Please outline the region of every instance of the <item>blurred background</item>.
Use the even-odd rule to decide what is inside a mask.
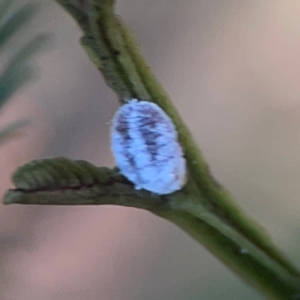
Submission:
[[[243,1],[233,0],[222,1],[212,0],[190,1],[168,0],[155,1],[145,0],[117,0],[117,11],[132,29],[150,65],[169,93],[200,145],[216,179],[231,191],[239,205],[268,230],[273,239],[300,268],[300,186],[299,182],[300,172],[300,2],[296,0]],[[111,206],[95,207],[0,206],[0,299],[5,300],[102,300],[203,299],[258,300],[264,298],[244,283],[193,239],[172,224],[145,211]],[[109,144],[109,123],[118,105],[116,96],[107,86],[78,43],[81,33],[74,21],[53,1],[40,1],[40,11],[6,48],[8,54],[39,32],[52,32],[54,38],[44,52],[33,59],[32,63],[39,71],[38,79],[18,91],[2,110],[0,117],[0,126],[18,119],[30,119],[31,125],[22,131],[23,135],[0,146],[0,197],[11,185],[10,176],[18,166],[34,159],[62,156],[87,160],[97,165],[114,166]],[[1,56],[1,65],[5,63],[5,54]],[[15,7],[27,1],[18,0]]]

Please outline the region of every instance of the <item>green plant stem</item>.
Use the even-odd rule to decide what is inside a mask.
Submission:
[[[218,214],[223,218],[225,222],[229,222],[238,230],[275,258],[276,260],[296,274],[300,275],[295,269],[275,248],[268,236],[264,235],[264,230],[253,222],[246,214],[241,212],[227,191],[217,183],[210,173],[208,166],[191,133],[180,117],[168,96],[151,71],[145,60],[140,53],[136,44],[129,32],[121,22],[114,14],[112,9],[114,1],[109,0],[101,1],[81,1],[81,6],[79,7],[72,5],[73,1],[57,0],[75,17],[85,34],[81,40],[84,47],[93,61],[102,73],[107,82],[116,92],[123,101],[127,99],[135,98],[152,101],[156,103],[164,109],[173,120],[178,131],[180,141],[184,149],[184,152],[187,159],[190,175],[199,187],[201,192],[212,206],[216,214]]]
[[[55,159],[30,164],[15,174],[15,180],[16,190],[9,191],[4,199],[6,204],[18,203],[23,204],[58,205],[115,205],[145,209],[159,216],[171,221],[183,229],[213,253],[227,265],[243,278],[262,291],[270,299],[297,299],[297,295],[300,295],[300,280],[291,274],[238,232],[205,207],[198,202],[202,195],[197,195],[197,186],[191,186],[180,192],[165,196],[154,195],[148,192],[135,190],[132,184],[121,177],[113,170],[108,170],[100,167],[96,173],[93,166],[92,174],[97,174],[98,182],[90,184],[77,183],[75,187],[68,178],[75,178],[68,168],[69,175],[64,175],[64,182],[49,183],[53,174],[67,169],[57,165],[58,162],[66,164],[67,160]],[[36,172],[40,169],[45,171],[42,173]],[[48,169],[44,167],[48,164]],[[82,177],[91,177],[85,175]],[[26,178],[24,183],[24,174]]]
[[[236,206],[230,194],[215,181],[202,154],[187,127],[184,123],[164,90],[153,74],[140,53],[136,44],[129,32],[118,18],[114,14],[114,0],[57,0],[74,18],[78,23],[84,34],[81,42],[92,61],[101,72],[109,85],[118,95],[121,101],[134,98],[152,101],[162,107],[173,120],[178,131],[180,143],[183,147],[189,170],[189,179],[187,185],[181,192],[165,197],[164,205],[144,208],[175,223],[199,241],[234,271],[270,298],[275,299],[295,299],[300,298],[300,278],[298,270],[280,253],[260,227]],[[40,203],[41,197],[34,193],[28,194],[25,202],[19,199],[24,193],[20,197],[12,202],[29,203],[36,196],[34,203]],[[116,199],[112,196],[110,204],[115,204]],[[78,205],[81,197],[77,197]],[[136,203],[134,207],[142,207]],[[124,205],[129,206],[129,200]],[[94,198],[100,200],[100,196]]]

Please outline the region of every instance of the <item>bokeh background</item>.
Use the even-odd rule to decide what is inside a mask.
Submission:
[[[230,190],[241,207],[267,228],[273,239],[300,268],[300,183],[300,18],[300,2],[296,0],[239,1],[235,0],[192,0],[188,1],[172,0],[119,0],[116,10],[133,30],[150,65],[167,90],[199,143],[217,179]],[[5,300],[102,300],[203,299],[258,300],[264,298],[244,283],[193,239],[172,224],[145,211],[111,206],[101,207],[72,207],[0,206],[0,299]],[[45,52],[32,61],[39,69],[39,79],[19,91],[1,114],[0,125],[22,118],[31,119],[31,126],[23,130],[23,135],[2,145],[0,149],[0,196],[11,186],[10,176],[18,166],[33,159],[61,156],[87,160],[97,165],[114,166],[109,144],[109,122],[118,105],[116,96],[107,86],[77,42],[81,34],[74,21],[53,1],[42,0],[40,12],[12,43],[8,53],[39,32],[52,32],[54,37]],[[26,1],[18,0],[17,5]]]

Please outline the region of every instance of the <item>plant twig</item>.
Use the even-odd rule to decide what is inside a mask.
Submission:
[[[298,271],[273,244],[260,226],[239,209],[228,192],[214,179],[202,154],[188,129],[180,117],[168,96],[147,65],[130,33],[114,13],[114,0],[56,0],[76,19],[84,34],[81,42],[92,61],[101,72],[109,85],[117,93],[121,102],[131,98],[136,98],[155,102],[172,118],[178,131],[180,143],[183,147],[189,170],[189,179],[187,185],[179,192],[161,197],[142,191],[135,191],[132,185],[115,178],[108,184],[100,180],[100,169],[95,170],[88,184],[81,178],[88,175],[87,169],[82,170],[76,162],[51,160],[47,161],[48,167],[42,162],[26,165],[17,172],[14,178],[16,189],[8,192],[4,203],[77,205],[80,204],[111,204],[129,206],[146,209],[157,215],[169,220],[183,229],[206,247],[229,267],[253,286],[272,299],[300,299],[300,276]]]
[[[143,190],[135,190],[134,186],[115,169],[112,170],[104,167],[96,167],[86,161],[74,161],[64,158],[37,160],[17,169],[13,177],[15,188],[7,193],[4,200],[4,204],[13,204],[66,205],[117,205],[145,209],[178,225],[206,247],[237,273],[255,286],[259,288],[267,295],[273,299],[295,299],[299,292],[299,279],[271,258],[263,251],[216,215],[207,206],[203,205],[201,196],[197,190],[197,186],[191,183],[179,192],[162,196],[153,194]]]

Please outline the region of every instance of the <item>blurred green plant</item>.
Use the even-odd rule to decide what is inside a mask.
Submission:
[[[129,99],[134,98],[155,102],[172,118],[178,132],[179,140],[184,150],[189,172],[187,185],[180,191],[167,195],[155,195],[144,190],[136,190],[132,183],[122,176],[117,169],[99,168],[87,162],[60,158],[34,161],[19,168],[12,177],[15,187],[6,194],[4,203],[59,205],[120,205],[145,209],[172,222],[184,230],[203,245],[238,275],[264,294],[269,299],[278,299],[291,300],[300,299],[300,274],[297,269],[273,243],[266,232],[244,212],[239,209],[229,192],[218,183],[211,174],[208,165],[192,135],[180,116],[169,97],[155,77],[140,52],[135,41],[128,30],[114,12],[114,0],[57,0],[75,19],[84,33],[81,42],[91,60],[103,75],[107,83],[118,95],[121,103]]]
[[[35,15],[38,10],[38,4],[24,4],[16,8],[12,8],[14,1],[12,0],[3,0],[0,5],[0,63],[0,110],[2,110],[5,104],[11,99],[13,94],[20,90],[20,88],[32,80],[35,76],[34,68],[30,66],[30,59],[41,47],[48,38],[48,35],[44,34],[37,35],[37,36],[27,42],[19,49],[13,53],[9,61],[5,63],[3,62],[2,55],[12,38],[24,28]],[[0,146],[8,139],[16,135],[20,129],[30,122],[26,120],[18,120],[0,129]]]

